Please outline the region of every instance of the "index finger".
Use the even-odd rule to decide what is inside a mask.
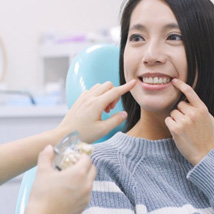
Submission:
[[[128,82],[123,85],[116,87],[113,88],[104,94],[103,95],[103,103],[104,101],[105,105],[107,105],[115,101],[116,100],[118,100],[121,96],[129,91],[135,86],[136,82],[136,80],[132,80]]]
[[[205,106],[205,105],[201,100],[197,94],[193,89],[193,88],[179,79],[173,79],[172,82],[174,86],[182,92],[183,92],[183,93],[186,97],[190,103],[191,104],[196,107],[198,107]]]

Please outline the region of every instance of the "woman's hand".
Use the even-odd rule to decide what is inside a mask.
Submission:
[[[134,86],[137,81],[133,80],[123,85],[115,88],[111,82],[107,82],[103,84],[97,84],[87,91],[83,92],[71,108],[66,116],[61,123],[58,128],[64,131],[65,135],[75,130],[77,130],[80,134],[81,140],[86,142],[91,143],[106,135],[106,134],[119,125],[126,119],[127,113],[123,111],[118,113],[114,115],[110,118],[104,121],[103,122],[101,118],[103,111],[109,112],[110,110],[114,108],[116,104],[119,100],[122,95],[131,90]]]
[[[178,104],[177,109],[173,110],[170,114],[170,116],[165,119],[165,123],[169,129],[178,149],[181,153],[188,161],[194,165],[200,162],[200,160],[208,154],[210,150],[214,149],[214,118],[209,112],[206,106],[200,99],[194,90],[190,86],[178,79],[173,79],[173,85],[183,93],[186,97],[189,102],[183,101]]]
[[[92,163],[91,159],[87,155],[83,155],[75,165],[68,168],[62,171],[58,171],[52,168],[53,153],[53,147],[47,146],[44,151],[40,153],[38,161],[38,169],[36,177],[31,193],[29,200],[29,203],[26,210],[26,214],[60,214],[80,214],[88,204],[90,200],[90,196],[92,188],[92,184],[96,174],[96,170]]]

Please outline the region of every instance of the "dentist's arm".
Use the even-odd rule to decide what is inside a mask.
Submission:
[[[48,144],[54,145],[62,139],[66,135],[75,130],[79,132],[82,140],[88,143],[91,143],[104,136],[115,127],[122,123],[127,116],[126,112],[120,112],[114,115],[110,118],[104,121],[101,120],[101,116],[103,111],[109,112],[115,106],[121,95],[127,92],[133,88],[136,82],[134,80],[119,87],[115,87],[109,82],[102,84],[98,84],[94,86],[89,90],[84,92],[73,105],[57,128],[40,134],[4,144],[0,146],[0,170],[1,174],[0,179],[0,184],[1,184],[31,168],[36,165],[37,161],[38,155],[44,148]]]

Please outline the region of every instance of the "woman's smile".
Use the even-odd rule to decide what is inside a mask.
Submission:
[[[146,73],[140,76],[139,75],[139,79],[143,88],[146,90],[161,90],[167,88],[171,83],[172,77],[168,75],[161,73]]]

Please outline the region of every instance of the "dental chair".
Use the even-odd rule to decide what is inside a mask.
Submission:
[[[116,45],[106,44],[99,45],[94,45],[84,50],[77,55],[72,62],[67,74],[66,83],[66,95],[67,105],[69,109],[77,99],[82,92],[91,88],[94,84],[99,83],[103,83],[107,81],[111,81],[115,86],[119,86],[119,49]],[[35,178],[37,167],[35,167],[25,173],[23,177],[18,196],[16,207],[16,214],[24,214],[25,209],[28,202],[29,197],[33,182]],[[121,111],[123,109],[122,107],[121,100],[110,113],[103,113],[102,117],[103,121],[107,119],[117,112]],[[108,134],[102,138],[94,143],[99,143],[108,139],[115,133],[123,128],[124,124],[122,124],[113,130]]]

